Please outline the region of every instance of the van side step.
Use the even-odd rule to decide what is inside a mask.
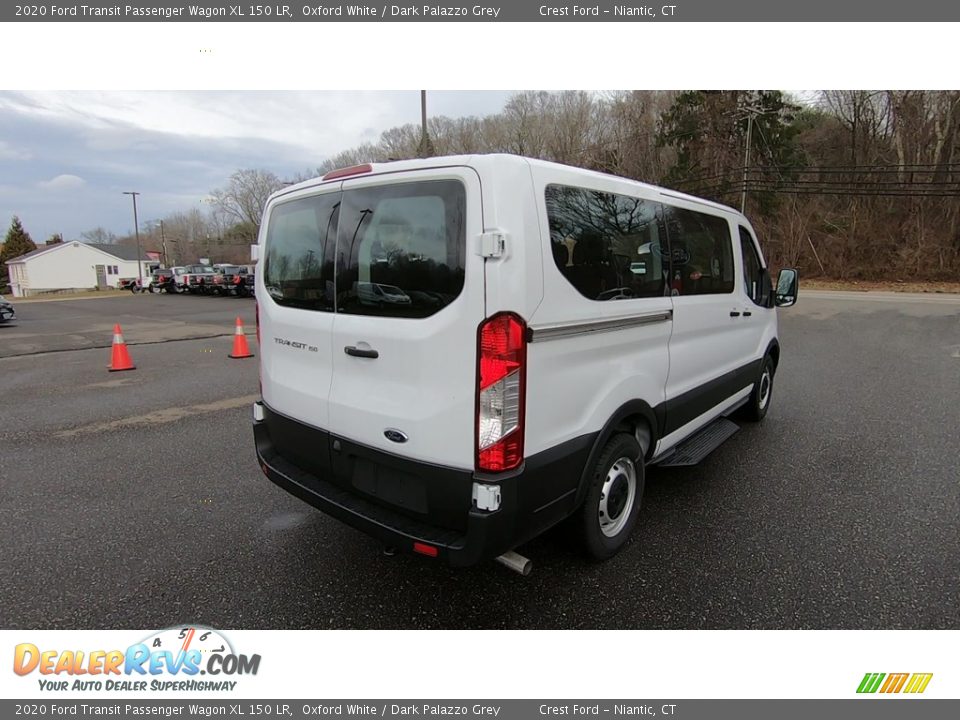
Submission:
[[[696,465],[740,429],[738,425],[725,418],[720,418],[698,431],[695,435],[679,444],[673,453],[667,456],[664,460],[656,464],[662,467],[668,467],[691,466]]]

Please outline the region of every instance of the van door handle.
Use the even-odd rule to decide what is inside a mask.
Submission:
[[[732,317],[738,317],[742,314],[739,311],[733,310],[729,312],[731,318]]]
[[[743,316],[746,317],[748,317],[752,316],[752,312],[747,310],[744,310],[743,312]]]
[[[377,350],[365,348],[359,348],[355,346],[345,346],[344,350],[346,354],[351,356],[375,359],[379,357],[379,354]]]

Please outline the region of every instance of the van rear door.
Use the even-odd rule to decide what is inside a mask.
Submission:
[[[265,298],[259,299],[261,376],[264,401],[271,410],[317,428],[329,428],[328,399],[332,372],[331,335],[334,318],[333,266],[340,201],[340,183],[334,183],[308,195],[301,193],[275,199],[267,209],[267,225],[264,254],[260,270]]]
[[[334,439],[334,466],[337,458],[337,438],[412,460],[472,471],[474,458],[477,329],[485,315],[483,259],[475,250],[475,240],[483,231],[480,179],[474,170],[464,167],[447,167],[353,178],[343,182],[336,256],[336,313],[332,334],[332,381],[329,397],[329,427]]]

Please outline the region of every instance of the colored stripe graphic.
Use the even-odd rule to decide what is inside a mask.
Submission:
[[[895,694],[900,692],[914,694],[923,693],[933,677],[933,673],[892,673],[888,675],[881,673],[866,673],[855,692],[862,694],[870,694],[879,692],[883,694]]]
[[[880,693],[899,693],[906,682],[910,674],[908,673],[890,673],[880,689]]]
[[[885,678],[885,673],[866,673],[856,692],[859,693],[875,693],[879,687],[881,682]]]
[[[912,676],[904,691],[906,693],[923,693],[932,678],[933,674],[931,673],[915,673]]]

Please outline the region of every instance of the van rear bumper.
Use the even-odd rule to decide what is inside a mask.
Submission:
[[[436,557],[454,566],[469,566],[496,557],[533,537],[570,514],[575,507],[578,483],[592,444],[592,437],[581,438],[527,460],[521,471],[498,479],[501,498],[500,507],[494,511],[479,510],[470,501],[463,502],[464,495],[469,498],[474,482],[484,480],[467,471],[442,469],[453,502],[461,502],[463,510],[456,529],[438,526],[428,514],[420,518],[409,512],[402,512],[348,486],[329,469],[325,478],[317,470],[307,471],[291,458],[282,454],[271,436],[269,419],[273,413],[265,408],[266,420],[254,422],[254,435],[258,462],[266,477],[283,489],[327,514],[397,549],[412,553],[416,542],[436,549]],[[328,432],[297,423],[298,429],[306,433],[314,449],[332,444],[334,438]],[[436,479],[438,467],[402,458],[408,473],[420,465],[425,473]],[[296,423],[289,418],[283,418],[284,423]]]

